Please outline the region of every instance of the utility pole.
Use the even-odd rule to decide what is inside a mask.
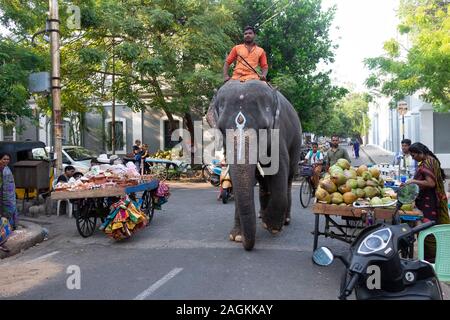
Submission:
[[[48,18],[49,26],[50,40],[51,72],[51,81],[52,101],[54,136],[54,152],[56,156],[56,175],[59,176],[62,172],[62,129],[61,106],[61,89],[60,66],[60,36],[59,25],[60,27],[58,4],[58,0],[49,0],[49,20]]]
[[[112,45],[112,115],[111,132],[112,154],[115,155],[116,136],[115,131],[116,127],[115,122],[115,40],[113,36]]]

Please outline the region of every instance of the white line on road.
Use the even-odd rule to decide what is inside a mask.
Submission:
[[[133,299],[134,300],[143,300],[146,298],[171,279],[177,275],[177,274],[183,270],[183,268],[175,268],[167,274],[162,278],[156,282],[151,286]]]
[[[27,263],[31,263],[40,261],[57,254],[59,253],[59,251],[55,251],[50,253],[49,253],[45,255],[39,257],[28,261]]]

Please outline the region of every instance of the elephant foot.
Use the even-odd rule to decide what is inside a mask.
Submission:
[[[262,223],[262,227],[270,232],[270,233],[274,235],[279,233],[282,230],[273,229],[269,228],[266,223]]]
[[[268,228],[267,224],[263,222],[262,225],[263,228],[267,230]]]
[[[241,242],[242,242],[242,235],[240,234],[240,230],[236,228],[235,228],[230,232],[229,237],[230,241]]]
[[[278,234],[280,231],[281,230],[277,230],[273,229],[269,231],[274,235]]]

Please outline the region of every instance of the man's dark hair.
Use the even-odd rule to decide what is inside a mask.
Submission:
[[[75,171],[75,167],[74,167],[70,165],[68,166],[66,166],[64,170],[66,172],[73,170]]]
[[[254,31],[252,32],[256,34],[255,28],[249,25],[245,27],[243,31],[245,34],[245,31],[250,30]]]
[[[408,144],[406,145],[411,146],[412,142],[410,139],[403,139],[401,142],[401,144]]]
[[[312,142],[312,146],[317,146],[318,148],[318,143],[316,142]]]
[[[339,135],[335,134],[331,136],[331,139],[336,138],[340,139],[338,138],[340,138]]]

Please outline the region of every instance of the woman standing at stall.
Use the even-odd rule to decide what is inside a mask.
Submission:
[[[410,146],[409,151],[413,159],[419,163],[418,167],[413,179],[409,180],[407,183],[416,183],[420,188],[419,196],[416,200],[416,206],[423,212],[424,218],[424,222],[431,221],[436,221],[437,224],[449,224],[450,220],[448,210],[448,204],[444,184],[446,176],[437,157],[422,143],[415,143]],[[428,236],[425,240],[425,259],[431,262],[434,262],[436,244],[435,239]]]
[[[0,240],[0,250],[5,251],[9,251],[5,244],[10,233],[10,232],[16,228],[17,217],[16,202],[16,198],[14,178],[12,173],[8,166],[10,160],[10,156],[5,153],[0,153],[0,233],[1,231]]]

